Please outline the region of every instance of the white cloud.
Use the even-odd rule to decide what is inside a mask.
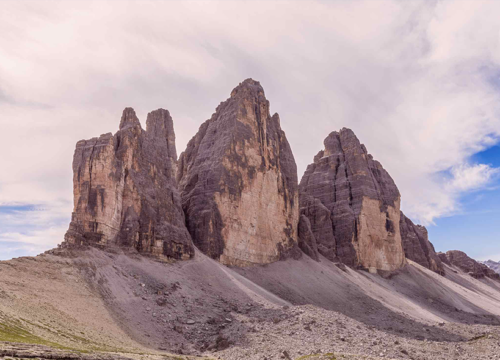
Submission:
[[[470,165],[466,164],[462,164],[452,168],[451,173],[453,177],[446,185],[448,191],[461,193],[482,188],[489,184],[494,176],[499,173],[499,169],[490,167],[489,165],[483,164]]]
[[[218,103],[228,97],[232,88],[245,78],[252,77],[262,82],[273,111],[278,111],[298,163],[300,177],[330,131],[351,127],[368,149],[393,176],[402,194],[404,211],[416,220],[426,223],[457,211],[461,194],[487,185],[496,170],[484,165],[465,165],[471,155],[491,145],[500,138],[500,22],[496,19],[500,9],[499,1],[368,1],[310,1],[186,2],[134,1],[42,2],[3,1],[0,16],[0,150],[0,203],[15,202],[49,204],[57,219],[64,212],[69,220],[72,192],[71,161],[75,142],[117,129],[121,111],[126,106],[134,106],[143,123],[147,112],[162,106],[173,114],[179,154],[203,121],[210,117]],[[438,175],[450,169],[455,177],[451,181]]]

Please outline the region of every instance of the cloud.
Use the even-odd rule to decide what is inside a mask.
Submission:
[[[425,224],[458,211],[462,194],[488,186],[497,171],[485,165],[466,165],[472,155],[493,145],[500,139],[500,24],[497,19],[500,3],[495,1],[368,1],[284,1],[210,2],[136,1],[41,2],[3,1],[0,22],[0,50],[0,128],[0,153],[0,203],[40,204],[51,208],[45,221],[69,221],[72,197],[72,177],[71,164],[74,146],[78,140],[117,130],[121,111],[125,106],[133,106],[144,123],[146,113],[160,107],[169,109],[174,119],[179,154],[201,124],[243,79],[253,77],[263,84],[272,110],[280,113],[281,123],[294,150],[300,177],[330,131],[349,126],[394,178],[402,194],[402,207],[410,217]],[[33,241],[48,242],[33,235]],[[440,176],[447,171],[453,178]],[[22,233],[22,221],[16,231]]]
[[[499,174],[499,168],[491,168],[489,165],[483,164],[470,165],[466,164],[462,164],[452,168],[451,173],[453,177],[446,185],[448,191],[461,193],[462,192],[466,192],[483,188],[487,185],[491,183],[493,177]]]

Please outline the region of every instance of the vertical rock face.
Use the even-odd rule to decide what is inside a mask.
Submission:
[[[309,219],[319,253],[332,260],[337,257],[347,265],[375,270],[383,270],[392,271],[404,265],[405,260],[400,231],[400,194],[390,175],[384,170],[380,163],[374,160],[350,129],[343,128],[340,132],[332,132],[324,141],[325,150],[320,151],[315,157],[313,163],[309,165],[300,183],[300,212]]]
[[[400,226],[401,236],[406,258],[410,259],[427,268],[444,276],[444,269],[440,258],[438,257],[432,244],[428,239],[428,234],[427,229],[423,226],[415,224],[401,212]]]
[[[161,257],[181,259],[190,258],[194,253],[194,247],[186,227],[179,194],[176,185],[176,162],[175,137],[172,120],[167,110],[159,109],[148,114],[146,132],[142,128],[133,108],[126,108],[121,119],[119,130],[114,136],[110,133],[88,140],[82,140],[77,143],[73,161],[74,209],[69,229],[65,236],[65,246],[88,244],[113,245],[136,248],[139,252],[148,253]]]
[[[298,241],[299,247],[303,252],[314,260],[319,261],[319,255],[317,243],[315,236],[312,230],[311,225],[309,218],[304,215],[300,215],[299,223],[298,228]]]
[[[268,263],[281,259],[297,246],[298,198],[296,163],[285,135],[281,128],[278,114],[270,116],[269,104],[259,83],[251,79],[247,79],[232,91],[230,98],[218,106],[214,115],[201,126],[197,134],[188,144],[186,151],[180,156],[178,178],[188,228],[196,245],[201,251],[225,264],[241,266]]]
[[[451,266],[455,266],[467,273],[473,277],[478,279],[488,277],[493,279],[500,280],[500,275],[486,265],[482,264],[471,258],[465,253],[461,251],[456,250],[452,250],[445,253],[438,253],[439,258],[445,263]]]

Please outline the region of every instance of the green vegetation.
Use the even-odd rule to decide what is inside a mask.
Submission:
[[[296,360],[304,360],[309,359],[314,360],[312,359],[325,360],[337,360],[334,353],[328,353],[324,354],[316,354],[306,355],[299,358]]]
[[[128,350],[116,348],[112,348],[104,345],[93,344],[88,340],[78,336],[65,334],[59,331],[54,331],[49,328],[42,325],[34,324],[27,321],[27,323],[68,339],[76,340],[84,343],[90,350],[77,349],[61,345],[55,342],[46,340],[29,332],[20,320],[0,318],[0,341],[29,344],[40,345],[51,347],[56,349],[82,353],[90,353],[91,351],[102,352],[125,353],[144,355],[158,355],[140,352],[136,352]],[[163,354],[163,359],[167,360],[187,360],[187,358]]]
[[[0,341],[4,341],[13,342],[43,345],[61,349],[66,349],[66,348],[56,343],[45,340],[39,337],[32,334],[23,328],[21,322],[13,320],[7,321],[4,320],[4,322],[0,322]]]

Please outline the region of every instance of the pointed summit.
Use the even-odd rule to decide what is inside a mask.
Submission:
[[[232,90],[231,97],[237,97],[254,96],[252,97],[260,96],[265,97],[264,90],[260,84],[261,83],[250,78],[245,80]]]
[[[139,126],[140,128],[140,123],[133,108],[127,107],[123,111],[119,127],[120,131],[121,130],[127,127],[135,126]]]
[[[281,129],[278,115],[270,116],[269,103],[259,82],[247,78],[231,92],[231,97],[217,107],[216,113],[202,125],[179,159],[178,179],[188,228],[196,244],[200,250],[225,264],[240,266],[269,263],[288,256],[297,250],[298,194],[296,164],[285,134]]]
[[[194,248],[189,234],[185,226],[185,220],[175,179],[175,137],[171,118],[168,111],[160,109],[148,115],[148,131],[143,131],[134,110],[127,107],[123,113],[120,124],[120,129],[114,136],[110,133],[90,140],[82,140],[77,143],[73,161],[74,178],[74,209],[71,222],[63,246],[91,245],[100,247],[117,246],[135,249],[142,253],[151,254],[160,258],[188,259],[194,255]]]

